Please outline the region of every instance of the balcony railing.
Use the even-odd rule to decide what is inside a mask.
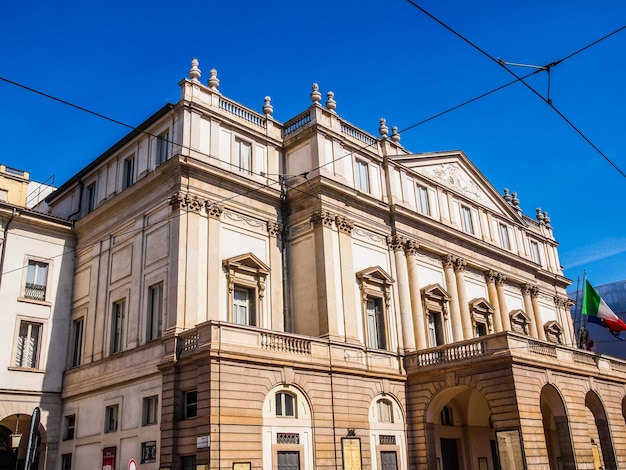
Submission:
[[[30,283],[26,283],[25,288],[24,297],[28,299],[40,301],[45,301],[46,287],[45,285],[34,284]]]
[[[289,335],[284,335],[266,332],[261,332],[261,348],[267,350],[290,353],[292,354],[309,355],[311,354],[311,341]]]
[[[478,339],[478,341],[439,347],[425,352],[417,353],[407,358],[409,365],[426,366],[461,360],[484,355],[487,349],[484,341]]]
[[[219,97],[219,107],[225,111],[249,122],[261,128],[265,129],[267,126],[267,124],[265,116],[259,114],[223,97]]]

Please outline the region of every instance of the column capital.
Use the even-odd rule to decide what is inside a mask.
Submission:
[[[268,221],[266,222],[267,226],[267,230],[270,236],[276,238],[280,238],[282,231],[282,225],[274,221]]]
[[[405,237],[395,234],[387,237],[387,242],[390,249],[395,252],[396,251],[400,251],[404,249],[404,245],[406,241]]]
[[[169,199],[168,203],[172,206],[173,210],[180,209],[193,212],[198,212],[202,209],[203,205],[202,201],[197,197],[181,191],[177,191]]]
[[[496,285],[500,287],[503,286],[507,278],[507,277],[500,273],[497,273],[496,280]]]
[[[455,258],[452,254],[447,254],[442,256],[442,263],[445,269],[446,268],[454,268]]]
[[[354,222],[350,220],[343,216],[337,215],[335,217],[335,223],[339,232],[345,233],[349,235],[352,235],[352,230],[354,226]]]
[[[404,249],[406,254],[409,255],[416,255],[418,250],[420,246],[418,242],[414,240],[408,239],[405,244]]]
[[[531,284],[524,284],[521,286],[521,290],[524,295],[529,295],[534,298],[538,296],[539,294],[539,287],[535,285]]]
[[[553,298],[556,307],[559,308],[567,309],[576,303],[574,301],[569,299],[570,298],[564,298],[560,296],[556,295]]]
[[[485,270],[484,273],[485,281],[488,283],[495,283],[499,274],[499,273],[493,270]]]
[[[319,211],[315,212],[311,215],[310,221],[315,225],[321,225],[328,228],[332,227],[333,222],[335,218],[334,214],[328,211],[324,210]]]
[[[205,203],[205,207],[207,214],[209,218],[218,219],[222,216],[223,208],[216,203],[211,203],[210,201],[206,201]]]
[[[466,262],[464,259],[460,258],[456,258],[454,261],[454,268],[455,272],[463,272],[465,268],[466,264]]]

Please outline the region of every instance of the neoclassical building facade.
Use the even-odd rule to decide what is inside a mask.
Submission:
[[[284,123],[275,120],[269,96],[258,113],[222,95],[215,69],[204,82],[195,59],[187,77],[180,82],[181,100],[165,106],[45,199],[52,215],[72,220],[77,243],[69,335],[69,358],[62,391],[63,408],[57,468],[125,468],[133,459],[139,469],[405,469],[615,469],[626,466],[626,362],[576,349],[566,289],[570,281],[563,276],[549,216],[538,208],[533,218],[523,215],[516,192],[497,191],[461,151],[413,154],[401,145],[399,132],[381,119],[376,137],[340,118],[332,91],[323,96],[314,83],[308,109]]]

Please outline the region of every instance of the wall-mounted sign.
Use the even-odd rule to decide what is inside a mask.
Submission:
[[[344,437],[342,440],[343,468],[345,470],[362,470],[361,449],[361,443],[360,438],[354,437]]]
[[[157,446],[156,441],[149,441],[141,443],[141,463],[152,463],[156,462],[157,456]]]
[[[102,470],[115,470],[116,452],[116,447],[108,447],[103,449],[102,454]]]
[[[208,436],[198,436],[197,439],[197,444],[196,446],[198,449],[202,448],[206,448],[210,447],[210,436],[206,435]]]

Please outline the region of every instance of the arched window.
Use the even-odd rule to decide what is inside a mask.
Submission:
[[[296,403],[296,397],[289,393],[282,391],[275,393],[275,408],[276,416],[279,416],[296,418],[296,412],[297,408]]]

